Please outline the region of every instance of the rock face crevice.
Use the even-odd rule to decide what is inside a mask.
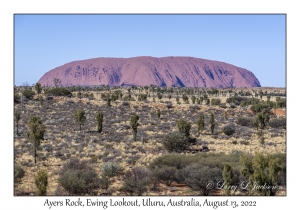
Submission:
[[[71,62],[51,70],[43,75],[38,82],[43,86],[54,86],[53,79],[58,77],[61,81],[61,85],[66,86],[76,86],[85,85],[83,86],[95,85],[128,86],[134,85],[139,86],[148,86],[152,85],[161,86],[201,87],[260,87],[260,83],[253,73],[245,69],[241,68],[222,62],[190,57],[163,57],[159,58],[144,56],[143,57],[123,58],[96,58]]]

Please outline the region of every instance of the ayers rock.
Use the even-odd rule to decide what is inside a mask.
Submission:
[[[163,57],[159,58],[146,56],[141,57],[125,58],[97,58],[75,61],[68,63],[49,71],[42,76],[38,82],[43,86],[53,86],[53,79],[57,78],[61,80],[61,85],[66,86],[90,86],[99,85],[122,86],[148,86],[152,85],[161,86],[201,87],[260,87],[260,83],[253,73],[245,69],[241,68],[222,62],[190,57]]]

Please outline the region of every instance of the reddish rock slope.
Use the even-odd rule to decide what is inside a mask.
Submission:
[[[83,85],[99,85],[122,86],[129,85],[148,86],[152,85],[163,86],[208,87],[260,87],[260,83],[253,73],[245,69],[241,68],[222,62],[208,60],[190,57],[165,57],[159,58],[144,56],[146,57],[120,58],[98,58],[76,61],[71,62],[51,70],[43,75],[38,82],[46,86],[53,86],[53,78],[60,78],[62,86]]]

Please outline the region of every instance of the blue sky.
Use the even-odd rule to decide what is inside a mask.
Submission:
[[[14,41],[15,85],[21,85],[26,82],[30,84],[36,83],[43,74],[52,69],[72,61],[100,57],[121,57],[150,56],[158,57],[171,56],[189,56],[225,62],[247,69],[253,72],[259,80],[262,86],[279,87],[286,87],[286,33],[286,15],[280,15],[21,15],[15,14],[14,19]]]

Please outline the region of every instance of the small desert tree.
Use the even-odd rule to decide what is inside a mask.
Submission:
[[[204,129],[204,115],[205,114],[201,113],[197,121],[198,131],[199,135],[201,134]]]
[[[98,124],[97,129],[100,134],[102,131],[103,116],[103,113],[102,112],[98,112],[96,116],[96,119]]]
[[[273,158],[269,155],[264,155],[260,153],[257,153],[253,156],[241,155],[240,160],[242,166],[241,173],[248,179],[249,183],[248,189],[252,189],[248,191],[250,195],[269,196],[274,196],[278,187],[276,184],[281,171],[280,161],[279,158]],[[255,184],[258,187],[254,188]],[[269,186],[267,187],[260,187],[261,186]]]
[[[199,103],[202,104],[204,100],[204,97],[201,96],[199,99]]]
[[[139,125],[138,120],[139,120],[139,116],[136,114],[135,114],[131,116],[130,125],[133,131],[133,137],[134,141],[136,141],[137,129]]]
[[[210,124],[211,134],[213,134],[215,126],[214,115],[215,114],[211,113],[210,118]]]
[[[161,112],[159,108],[157,111],[157,117],[160,118],[161,114]]]
[[[259,139],[259,143],[262,145],[264,145],[265,141],[264,135],[262,129],[261,129],[257,131],[257,135]]]
[[[22,165],[16,164],[14,166],[14,182],[16,183],[20,181],[22,177],[23,178],[25,174],[25,173],[24,169],[20,166]]]
[[[222,173],[222,175],[224,182],[224,186],[229,186],[233,184],[233,172],[232,168],[230,164],[226,163],[224,166]],[[230,191],[227,187],[225,190],[225,195],[230,195]]]
[[[109,94],[108,93],[107,100],[107,106],[110,107],[111,105],[111,98]]]
[[[185,121],[186,120],[180,119],[177,123],[177,125],[178,131],[188,137],[190,134],[191,125],[190,123]]]
[[[210,99],[208,97],[206,100],[206,105],[209,105],[210,103]]]
[[[182,96],[183,101],[186,101],[184,102],[188,101],[188,95],[187,97],[184,93]]]
[[[157,95],[158,99],[162,99],[162,96],[158,91]]]
[[[195,104],[196,97],[194,96],[192,96],[191,99],[192,99],[192,103]]]
[[[28,123],[29,127],[29,131],[30,130],[27,134],[27,136],[32,144],[33,144],[34,148],[34,162],[36,165],[36,151],[38,146],[40,146],[42,140],[44,139],[45,127],[42,123],[40,119],[40,117],[36,116],[31,116]]]
[[[17,130],[16,132],[18,136],[19,132],[18,134],[18,123],[21,118],[21,115],[19,111],[15,112],[15,117],[14,115],[16,124]]]
[[[35,86],[35,90],[37,91],[38,95],[38,101],[40,101],[40,105],[42,106],[43,101],[43,97],[41,96],[40,95],[42,91],[42,88],[40,83],[36,83]]]
[[[264,110],[256,114],[254,121],[254,125],[258,128],[259,128],[263,129],[269,122],[269,114]]]
[[[76,121],[79,125],[80,127],[80,132],[81,130],[81,126],[83,126],[86,119],[85,112],[85,111],[80,109],[75,113],[74,117]]]
[[[42,169],[43,170],[39,170],[35,178],[35,183],[37,190],[37,195],[41,196],[45,196],[47,191],[48,181],[48,176],[47,171]]]
[[[77,97],[81,100],[83,94],[81,94],[83,93],[79,91],[77,94]]]
[[[261,100],[262,100],[263,92],[261,91],[260,90],[259,95]]]
[[[14,93],[14,102],[19,103],[20,101],[21,97],[19,93]]]
[[[37,91],[38,95],[39,98],[39,94],[42,92],[42,88],[40,83],[36,83],[35,86],[35,90]]]
[[[270,102],[271,96],[269,94],[267,97],[267,103],[270,104]]]
[[[224,111],[224,119],[227,120],[228,116],[228,112],[226,111]]]

